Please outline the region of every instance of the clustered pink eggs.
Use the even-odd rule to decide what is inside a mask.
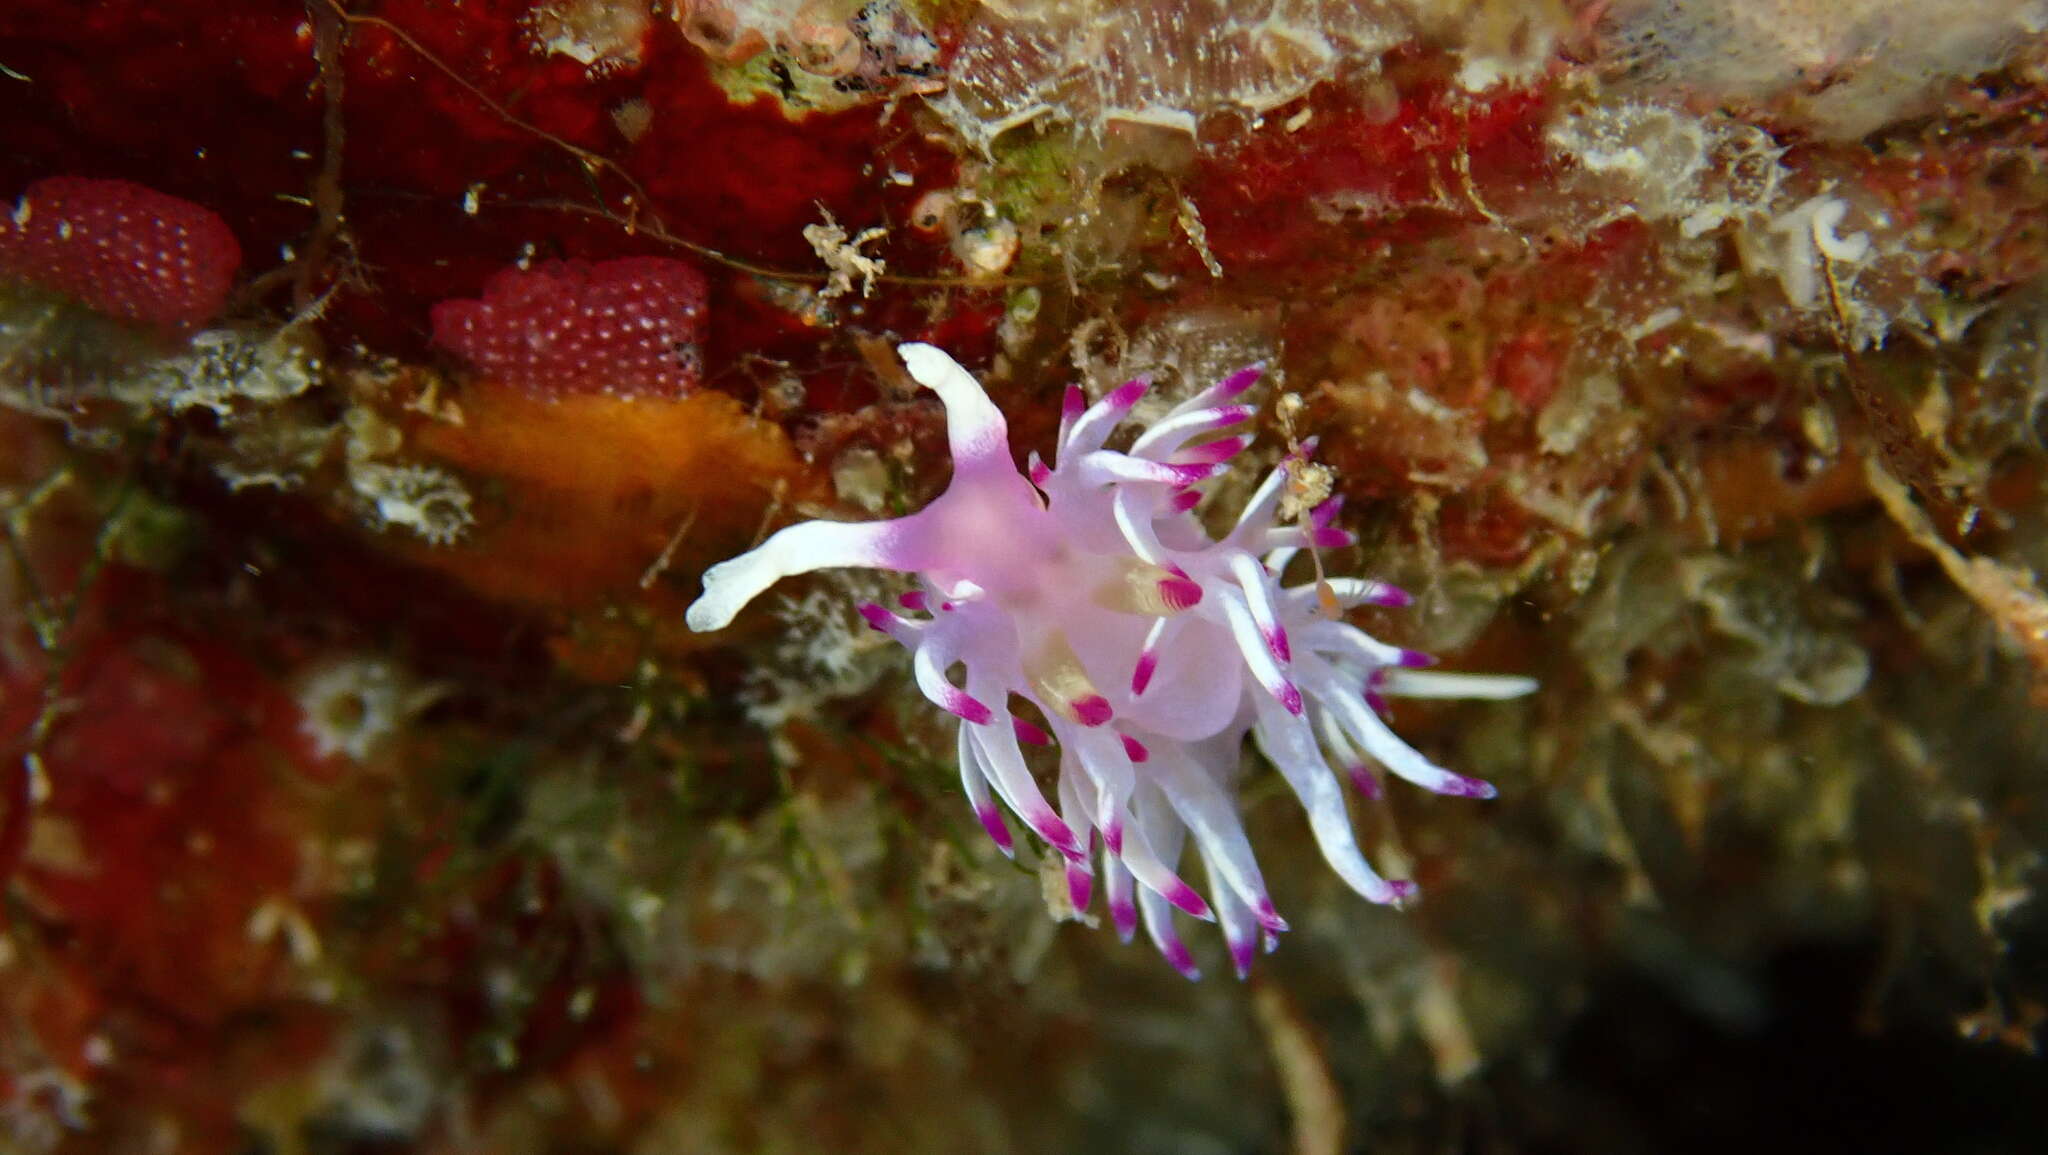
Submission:
[[[1391,731],[1382,716],[1386,696],[1508,698],[1533,690],[1529,678],[1427,672],[1428,657],[1381,641],[1340,619],[1342,610],[1366,604],[1403,606],[1408,595],[1382,582],[1345,578],[1286,587],[1281,577],[1301,550],[1349,544],[1331,500],[1301,524],[1280,524],[1288,465],[1273,469],[1220,540],[1194,514],[1202,483],[1226,470],[1249,436],[1214,436],[1253,417],[1238,400],[1263,371],[1250,366],[1179,404],[1119,452],[1104,446],[1147,389],[1134,380],[1089,406],[1079,389],[1069,388],[1053,463],[1032,456],[1023,474],[1012,459],[1005,419],[973,377],[936,347],[910,343],[899,350],[912,376],[944,402],[955,473],[947,492],[915,515],[876,523],[807,522],[783,529],[753,551],[712,568],[686,618],[693,630],[715,630],[781,577],[834,566],[878,568],[917,575],[919,588],[901,597],[901,613],[870,603],[863,616],[912,652],[914,677],[925,697],[958,717],[958,758],[963,787],[980,821],[1007,854],[1013,848],[1005,808],[1064,857],[1070,900],[1087,909],[1100,871],[1113,924],[1127,941],[1141,919],[1157,948],[1183,974],[1197,974],[1172,912],[1219,923],[1239,975],[1287,926],[1270,898],[1234,800],[1243,742],[1248,734],[1300,799],[1324,859],[1366,900],[1394,904],[1413,892],[1412,883],[1382,878],[1359,851],[1343,798],[1339,772],[1372,793],[1374,764],[1434,792],[1488,799],[1492,786],[1438,767]],[[1058,743],[1056,806],[1041,790],[1021,746]],[[1178,873],[1190,842],[1208,877],[1207,898]],[[1035,705],[1050,731],[1009,711],[1014,697]]]
[[[129,181],[63,176],[36,180],[8,211],[0,212],[0,278],[13,277],[33,282],[116,318],[169,328],[188,328],[212,319],[223,310],[242,258],[238,242],[226,223],[210,209]]]
[[[633,257],[605,261],[557,260],[499,270],[485,283],[481,298],[445,300],[432,307],[431,320],[435,343],[462,356],[494,378],[527,393],[544,397],[589,393],[676,398],[689,392],[701,378],[700,352],[707,290],[704,276],[684,261],[660,257]]]

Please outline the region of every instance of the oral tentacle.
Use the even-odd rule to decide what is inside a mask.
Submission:
[[[786,527],[746,554],[711,567],[703,576],[703,593],[686,611],[686,623],[692,631],[703,632],[724,628],[754,598],[781,579],[822,569],[857,567],[907,572],[920,568],[922,559],[915,547],[928,515],[921,513],[897,520],[871,523],[812,521]]]

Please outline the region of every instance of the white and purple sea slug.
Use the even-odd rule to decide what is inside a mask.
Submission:
[[[1301,525],[1277,524],[1289,474],[1283,462],[1253,494],[1230,533],[1214,541],[1194,514],[1200,483],[1220,473],[1251,438],[1208,436],[1248,421],[1255,411],[1236,402],[1263,370],[1249,366],[1177,406],[1120,452],[1104,446],[1147,388],[1134,380],[1089,406],[1077,387],[1067,391],[1054,464],[1032,456],[1023,475],[1012,458],[1005,419],[974,378],[937,347],[910,343],[899,350],[912,376],[944,402],[955,475],[945,494],[914,515],[875,523],[806,522],[783,529],[751,552],[711,568],[686,620],[693,630],[715,630],[781,577],[832,567],[870,567],[918,575],[919,588],[901,597],[902,613],[869,603],[863,616],[912,652],[915,681],[929,700],[958,717],[958,770],[977,817],[1007,854],[1013,847],[996,799],[1064,857],[1069,894],[1077,910],[1089,907],[1098,860],[1114,925],[1127,941],[1141,918],[1158,949],[1183,974],[1197,974],[1171,910],[1220,923],[1238,974],[1287,926],[1270,899],[1234,801],[1243,740],[1248,732],[1298,796],[1324,857],[1347,884],[1373,903],[1399,903],[1414,886],[1382,878],[1359,853],[1334,765],[1369,795],[1377,790],[1372,764],[1437,793],[1489,799],[1492,786],[1438,767],[1400,738],[1383,721],[1384,696],[1509,698],[1534,689],[1529,678],[1424,672],[1428,657],[1378,640],[1337,618],[1345,607],[1407,604],[1407,594],[1382,582],[1346,578],[1286,587],[1280,577],[1299,550],[1349,544],[1349,535],[1331,525],[1338,503],[1325,502]],[[1020,745],[1058,743],[1057,807],[1043,795]],[[1208,873],[1208,900],[1176,872],[1189,840]],[[1017,697],[1035,705],[1051,733],[1010,711]]]

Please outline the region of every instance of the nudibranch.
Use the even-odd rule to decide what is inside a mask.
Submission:
[[[898,350],[912,377],[943,401],[954,473],[949,489],[917,514],[875,523],[805,522],[780,530],[751,552],[710,568],[686,622],[696,631],[719,629],[778,579],[828,567],[865,567],[916,575],[897,611],[871,602],[860,610],[870,624],[911,650],[915,683],[930,701],[958,717],[958,772],[978,819],[1006,854],[1014,849],[997,800],[1062,857],[1072,906],[1087,910],[1100,868],[1112,922],[1127,942],[1141,920],[1166,960],[1191,978],[1197,973],[1172,911],[1219,923],[1239,976],[1287,925],[1269,896],[1234,798],[1247,733],[1298,796],[1324,858],[1347,884],[1372,903],[1400,903],[1413,884],[1381,877],[1362,856],[1349,820],[1338,771],[1369,796],[1378,793],[1374,764],[1435,793],[1490,799],[1493,786],[1440,768],[1395,734],[1383,717],[1386,697],[1510,699],[1535,689],[1530,678],[1429,672],[1429,657],[1376,639],[1341,619],[1349,607],[1407,605],[1407,594],[1382,581],[1336,578],[1283,586],[1281,576],[1301,551],[1350,544],[1350,535],[1333,525],[1340,501],[1323,501],[1299,524],[1281,524],[1291,464],[1284,460],[1253,493],[1228,533],[1214,540],[1195,513],[1203,483],[1221,473],[1252,438],[1223,433],[1255,416],[1239,399],[1264,372],[1258,364],[1231,374],[1142,429],[1123,452],[1105,446],[1148,388],[1140,378],[1089,404],[1079,388],[1067,389],[1053,463],[1032,456],[1019,473],[1002,413],[968,372],[935,346],[908,343]],[[1058,744],[1055,800],[1045,797],[1021,747]],[[1207,899],[1177,873],[1189,841],[1207,872]],[[1034,705],[1045,726],[1011,712],[1017,698]]]

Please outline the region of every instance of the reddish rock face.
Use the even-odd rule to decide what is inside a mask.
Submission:
[[[1239,142],[1206,152],[1196,164],[1192,184],[1217,256],[1233,274],[1307,285],[1339,277],[1358,256],[1452,231],[1453,221],[1480,219],[1494,198],[1514,197],[1530,184],[1546,179],[1549,165],[1541,139],[1550,99],[1542,89],[1506,87],[1481,95],[1465,93],[1420,67],[1394,87],[1384,107],[1338,86],[1319,87],[1301,102],[1301,127],[1291,130],[1280,116]]]
[[[1369,1022],[1422,1030],[1447,1087],[1480,1041],[1509,1061],[1516,1032],[1482,1012],[1580,984],[1528,948],[1638,924],[1642,894],[1673,913],[1876,884],[1959,913],[2020,890],[2015,815],[2046,813],[2033,786],[1943,795],[1927,816],[1969,815],[1983,870],[1859,857],[1835,814],[1879,815],[1886,782],[1969,782],[1894,752],[1967,750],[1972,766],[2033,766],[2010,704],[1967,702],[1959,730],[1920,710],[1929,690],[2019,668],[1952,627],[1967,616],[1916,530],[1889,527],[1866,482],[1873,450],[1923,500],[1985,510],[1956,540],[1981,580],[2040,544],[2041,347],[2048,342],[2048,56],[2036,46],[1865,141],[1819,132],[1799,110],[1898,56],[1815,58],[1785,101],[1653,80],[1613,51],[1622,20],[1743,5],[1484,0],[1420,25],[1360,30],[1378,6],[1159,0],[1120,6],[913,0],[0,0],[0,959],[0,1148],[23,1107],[61,1122],[49,1064],[84,1092],[93,1126],[33,1151],[324,1149],[350,1120],[323,1089],[358,1065],[345,1038],[399,1018],[417,1047],[370,1048],[434,1122],[410,1121],[348,1147],[690,1147],[660,1120],[704,1120],[747,1149],[981,1149],[989,1127],[1056,1118],[1019,1087],[1159,1067],[1145,1120],[1201,1075],[1222,1018],[1187,1016],[1193,1042],[1143,1059],[1089,1024],[1111,956],[1065,943],[1043,956],[1080,1013],[1064,1027],[1015,992],[1020,924],[951,840],[927,861],[915,838],[963,818],[929,731],[854,614],[857,574],[792,587],[719,636],[684,629],[702,572],[798,520],[852,523],[916,514],[951,484],[942,411],[896,357],[900,342],[937,345],[984,382],[1019,451],[1061,442],[1059,391],[1154,373],[1161,407],[1244,363],[1266,362],[1255,441],[1190,443],[1188,467],[1244,449],[1254,472],[1316,438],[1283,491],[1314,530],[1287,580],[1401,566],[1419,611],[1378,621],[1389,639],[1543,677],[1543,698],[1520,718],[1405,706],[1397,728],[1518,785],[1494,807],[1421,809],[1394,792],[1357,812],[1359,832],[1435,892],[1413,935],[1351,936],[1314,909],[1276,992],[1383,991]],[[945,1120],[948,1111],[882,1109],[896,1085],[955,1097],[904,1059],[924,1039],[957,1068],[994,993],[1015,1011],[969,1095],[979,1137],[854,1132]],[[1870,702],[1823,717],[1782,673],[1864,645],[1874,658]],[[1421,1086],[1361,1057],[1420,1050],[1331,1047],[1342,1087]],[[382,683],[307,701],[312,675],[346,663],[389,671]],[[381,709],[394,728],[347,757],[320,733]],[[778,1142],[781,1104],[811,1101],[837,1127]],[[814,989],[814,1025],[794,1031],[781,990]],[[1241,1069],[1246,1119],[1286,1115]],[[1276,663],[1308,649],[1308,624],[1264,642]],[[1131,738],[1123,754],[1162,770],[1169,748]],[[1075,1137],[1013,1133],[1020,1149],[1069,1149]],[[1789,59],[1785,29],[1757,25],[1752,40]],[[1787,810],[1795,779],[1826,805]],[[1957,917],[1974,953],[1991,924]],[[1244,495],[1224,483],[1207,528]]]

